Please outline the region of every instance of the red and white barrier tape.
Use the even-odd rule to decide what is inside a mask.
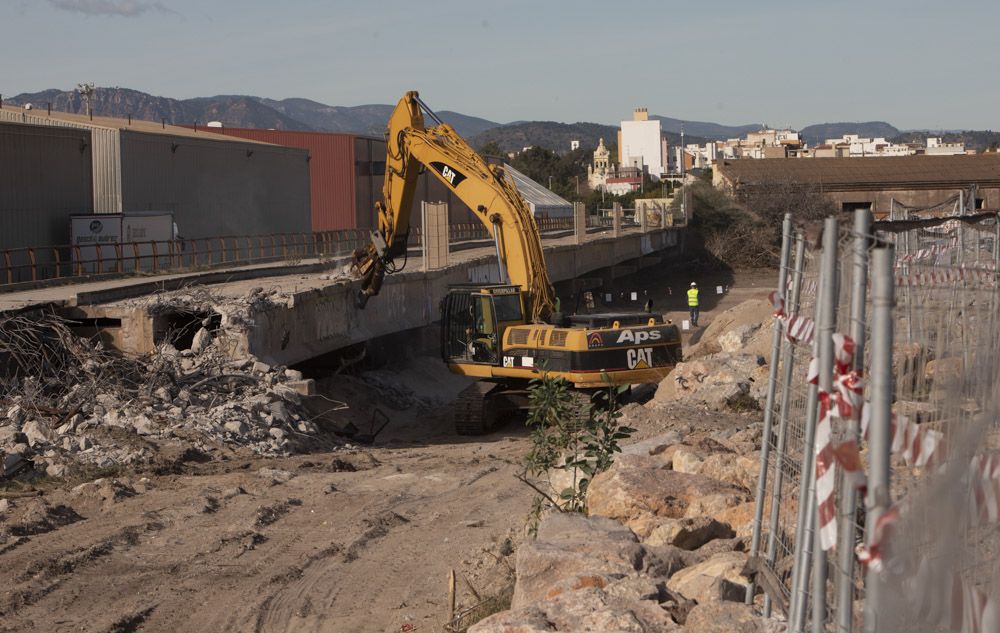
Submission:
[[[919,249],[914,253],[903,255],[897,258],[897,267],[901,264],[923,261],[924,260],[935,258],[939,255],[954,249],[957,245],[957,239],[953,239],[944,244],[936,244],[932,246]]]
[[[791,342],[797,344],[812,344],[815,331],[815,323],[813,319],[793,314],[786,314],[784,296],[773,290],[768,297],[775,309],[774,315],[782,324],[787,339]]]
[[[818,519],[822,550],[829,550],[835,547],[837,539],[836,504],[836,487],[837,465],[841,468],[850,484],[859,489],[865,486],[865,478],[858,445],[854,438],[836,444],[833,439],[833,424],[835,419],[860,421],[864,407],[864,382],[858,371],[852,369],[856,345],[851,337],[835,332],[832,336],[834,347],[833,388],[831,393],[820,390],[818,394],[819,416],[815,436],[815,487],[817,498]],[[810,363],[808,381],[814,384],[818,383],[819,371],[817,358]]]

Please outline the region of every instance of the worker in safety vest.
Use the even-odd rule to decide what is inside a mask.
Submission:
[[[688,291],[687,292],[687,298],[690,316],[691,324],[694,328],[698,326],[699,310],[699,293],[696,282],[692,282]]]

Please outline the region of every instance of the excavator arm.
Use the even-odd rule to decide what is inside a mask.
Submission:
[[[378,293],[385,275],[396,271],[395,258],[405,254],[414,196],[419,175],[425,167],[454,192],[474,213],[493,237],[506,283],[519,286],[530,298],[532,322],[546,322],[554,309],[554,292],[548,277],[539,231],[529,208],[501,166],[488,164],[448,125],[442,122],[420,101],[418,93],[414,91],[406,94],[398,103],[390,119],[387,132],[387,157],[383,192],[384,202],[377,203],[378,229],[372,232],[372,242],[355,252],[355,270],[362,276],[362,287],[358,294],[358,305],[363,308],[369,298]],[[423,112],[433,117],[438,125],[425,128]]]

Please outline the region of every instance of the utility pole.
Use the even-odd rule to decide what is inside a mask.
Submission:
[[[580,192],[579,185],[579,176],[577,175],[575,176],[576,186],[576,194],[578,197]]]

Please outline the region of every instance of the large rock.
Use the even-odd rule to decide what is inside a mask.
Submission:
[[[752,299],[741,303],[715,316],[703,332],[698,343],[685,350],[685,357],[692,358],[713,354],[724,351],[720,339],[730,331],[736,330],[744,332],[741,351],[752,349],[752,353],[769,358],[770,350],[770,325],[773,321],[774,306],[764,299]],[[767,338],[767,345],[762,349],[753,345],[758,338]],[[761,331],[769,335],[761,337]],[[748,334],[746,330],[754,330]]]
[[[733,551],[717,554],[699,563],[676,572],[667,582],[668,589],[700,604],[725,599],[742,600],[745,593],[737,590],[747,583],[747,579],[740,574],[746,562],[747,554]]]
[[[651,633],[665,631],[682,630],[655,600],[632,600],[611,595],[598,588],[586,588],[576,592],[560,594],[553,599],[495,614],[469,628],[469,633],[536,633],[556,631],[575,632]]]
[[[702,516],[690,518],[665,519],[651,531],[648,537],[644,540],[644,544],[657,545],[672,545],[685,550],[696,550],[712,540],[733,538],[736,534],[730,525],[721,522],[709,517]]]
[[[665,468],[656,458],[625,455],[618,458],[609,470],[597,475],[591,483],[587,494],[588,510],[591,515],[612,518],[625,524],[641,537],[646,537],[660,523],[662,518],[683,518],[693,503],[708,496],[716,496],[728,499],[730,508],[748,500],[746,494],[734,486],[701,475],[681,473]]]
[[[752,606],[733,602],[706,602],[696,606],[687,614],[686,627],[687,631],[710,631],[714,633],[776,633],[784,630],[784,625],[776,620],[767,620],[755,614]]]
[[[525,544],[518,550],[516,564],[516,583],[511,607],[516,609],[566,593],[590,587],[603,588],[615,580],[636,574],[643,564],[644,551],[632,531],[613,521],[596,517],[588,517],[575,513],[557,513],[545,518],[539,528],[537,538]]]
[[[758,401],[763,396],[766,386],[767,370],[761,371],[763,359],[758,355],[718,353],[686,362],[678,363],[660,383],[653,398],[647,406],[655,408],[678,402],[696,406],[703,406],[714,411],[721,411],[737,406],[742,406],[747,397]]]
[[[709,456],[704,460],[698,472],[703,475],[728,483],[735,485],[748,491],[755,491],[760,471],[760,458],[738,455],[717,453]]]

